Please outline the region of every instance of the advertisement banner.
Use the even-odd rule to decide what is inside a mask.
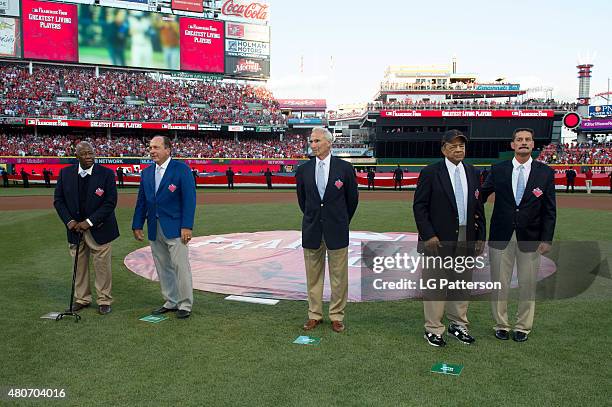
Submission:
[[[520,90],[520,85],[518,84],[482,84],[476,86],[475,90],[482,91],[516,91]]]
[[[198,130],[201,131],[220,131],[221,129],[221,125],[213,124],[199,124],[198,126]]]
[[[223,22],[217,21],[183,17],[180,20],[181,69],[205,72],[224,73],[224,31]]]
[[[289,118],[288,120],[288,124],[293,124],[293,125],[297,124],[318,125],[322,125],[324,121],[320,118],[305,118],[301,119],[295,118]]]
[[[223,0],[221,8],[221,18],[225,20],[234,21],[242,21],[261,24],[266,24],[269,19],[269,7],[268,3],[251,0]]]
[[[315,111],[326,110],[327,107],[325,99],[278,99],[278,102],[281,109],[289,109],[305,111]]]
[[[19,0],[0,0],[0,15],[3,16],[12,16],[19,17],[20,13],[19,12]]]
[[[589,120],[582,120],[579,129],[582,131],[607,131],[612,130],[612,119],[591,119]]]
[[[589,116],[592,117],[608,117],[612,116],[612,105],[601,105],[599,106],[589,106]]]
[[[554,110],[381,110],[381,118],[437,118],[441,117],[480,118],[550,118],[554,117]]]
[[[226,56],[225,61],[225,74],[242,77],[261,78],[269,78],[270,74],[270,62],[268,59],[256,58],[240,57]]]
[[[79,62],[88,64],[179,70],[179,29],[177,16],[133,10],[85,5],[79,5]]]
[[[21,49],[20,26],[18,19],[9,17],[0,17],[0,57],[6,57],[17,58],[21,57]]]
[[[25,121],[26,126],[40,126],[63,127],[101,128],[136,129],[163,130],[178,130],[197,131],[199,128],[198,124],[192,123],[176,123],[154,122],[111,121],[97,120],[82,120],[60,119],[27,118]]]
[[[78,49],[77,38],[78,34],[77,15],[77,6],[73,4],[42,2],[31,0],[22,0],[23,28],[23,38],[24,42],[23,51],[23,58],[71,62],[78,62]]]
[[[193,12],[202,13],[203,11],[203,0],[171,0],[171,8],[175,10],[189,11]]]
[[[259,25],[230,22],[226,22],[226,37],[230,38],[261,42],[270,42],[270,35],[269,26],[265,25]]]
[[[268,58],[270,55],[269,43],[248,41],[232,39],[226,39],[226,55],[248,57],[255,57]]]

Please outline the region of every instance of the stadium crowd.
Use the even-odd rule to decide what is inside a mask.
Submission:
[[[15,135],[0,133],[0,156],[75,156],[75,146],[81,141],[89,141],[93,144],[97,156],[116,157],[148,157],[148,139],[133,137],[112,137],[100,136],[81,138],[76,136],[56,135],[42,135],[36,136],[31,134]],[[282,140],[270,138],[246,138],[239,141],[232,139],[216,137],[178,137],[173,140],[173,156],[178,157],[211,158],[300,158],[305,156],[306,139],[299,135],[286,135]]]
[[[542,149],[538,157],[538,160],[548,164],[612,164],[612,141],[605,142],[566,143],[558,144],[549,144]]]
[[[97,77],[93,68],[78,68],[36,65],[31,75],[26,65],[4,63],[0,65],[0,116],[21,117],[61,117],[77,119],[160,121],[232,124],[255,124],[270,125],[283,124],[285,120],[272,93],[263,87],[216,81],[201,81],[178,79],[162,79],[159,74],[132,71],[100,70]],[[76,101],[58,101],[57,97],[76,98]]]

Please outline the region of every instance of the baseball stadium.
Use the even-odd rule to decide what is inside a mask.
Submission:
[[[416,56],[390,55],[368,101],[340,105],[308,94],[278,95],[270,84],[272,61],[270,3],[247,0],[115,0],[75,1],[0,0],[0,245],[3,341],[0,405],[34,405],[47,402],[72,406],[377,405],[612,405],[609,322],[612,305],[612,111],[611,92],[591,92],[591,79],[600,73],[596,62],[580,60],[564,80],[575,84],[575,98],[554,98],[552,88],[534,88],[515,80],[461,72],[457,57],[438,65],[391,65],[398,62],[431,63]],[[449,332],[431,339],[424,316],[425,291],[406,283],[392,292],[370,293],[367,260],[372,248],[420,244],[429,239],[418,210],[432,166],[451,160],[450,143],[462,142],[468,195],[463,192],[458,174],[445,176],[460,231],[462,211],[480,221],[487,239],[505,217],[493,215],[506,192],[519,210],[523,201],[552,202],[554,236],[538,246],[534,282],[535,324],[527,329],[500,329],[492,315],[493,255],[485,248],[485,274],[473,277],[488,288],[469,292],[469,330],[455,330],[448,308]],[[331,310],[338,306],[335,278],[325,275],[321,296],[331,315],[315,319],[309,258],[310,198],[315,197],[321,224],[333,213],[325,196],[339,192],[355,210],[349,210],[345,245],[346,317]],[[182,241],[193,291],[188,309],[169,299],[167,278],[160,273],[160,245],[169,233],[165,222],[177,222],[175,241]],[[530,178],[508,178],[507,191],[493,187],[496,171],[519,157],[520,133],[530,133]],[[521,263],[509,266],[510,320],[523,296]],[[323,268],[337,259],[332,235],[345,214],[333,226],[320,226]],[[195,201],[191,219],[166,201],[151,209],[147,189],[174,199]],[[320,182],[322,156],[319,141],[330,148],[332,163],[322,188]],[[100,260],[102,229],[117,229],[104,245],[107,260]],[[535,179],[541,167],[550,172],[550,189]],[[520,248],[518,216],[511,213],[516,239]],[[111,182],[98,185],[95,174],[105,174]],[[109,262],[106,278],[98,272],[101,262]],[[93,200],[106,210],[87,211]],[[526,230],[542,220],[532,215]],[[88,214],[76,218],[69,207]],[[431,193],[430,210],[439,204]],[[175,167],[184,173],[171,179]]]

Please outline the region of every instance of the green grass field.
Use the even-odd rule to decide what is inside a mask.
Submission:
[[[612,300],[564,300],[539,302],[536,309],[536,325],[528,343],[501,342],[492,337],[492,322],[488,302],[475,302],[470,305],[471,333],[478,339],[475,345],[468,347],[451,340],[445,349],[428,347],[423,338],[422,302],[406,301],[348,304],[346,333],[334,334],[326,323],[313,334],[323,338],[319,347],[298,346],[291,343],[302,331],[307,309],[306,302],[284,301],[273,307],[223,301],[224,295],[196,292],[193,317],[183,322],[173,317],[159,325],[143,323],[137,319],[162,303],[158,284],[137,276],[124,268],[123,257],[143,245],[131,238],[131,209],[117,209],[122,236],[113,244],[113,312],[103,318],[92,307],[83,311],[81,322],[40,320],[41,314],[66,308],[70,289],[71,267],[64,229],[54,210],[0,212],[0,286],[2,290],[1,334],[4,350],[0,359],[0,387],[41,388],[64,388],[68,398],[53,404],[81,406],[192,406],[243,405],[281,406],[378,405],[436,406],[511,405],[610,405],[612,398],[611,340],[609,325]],[[244,204],[198,206],[194,235],[300,228],[301,220],[297,204]],[[409,201],[379,202],[361,202],[352,229],[379,231],[416,231]],[[612,211],[559,209],[557,240],[610,240]],[[464,372],[458,377],[429,373],[435,362],[464,364]],[[14,401],[0,400],[0,405],[26,405]]]

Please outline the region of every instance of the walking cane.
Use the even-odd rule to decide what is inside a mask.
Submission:
[[[77,322],[82,318],[79,314],[73,311],[73,302],[75,289],[75,285],[77,269],[80,245],[82,237],[82,233],[77,233],[76,253],[74,261],[74,265],[73,270],[71,291],[69,307],[67,311],[61,313],[56,317],[56,321],[60,320],[65,316],[75,316],[75,322]]]

